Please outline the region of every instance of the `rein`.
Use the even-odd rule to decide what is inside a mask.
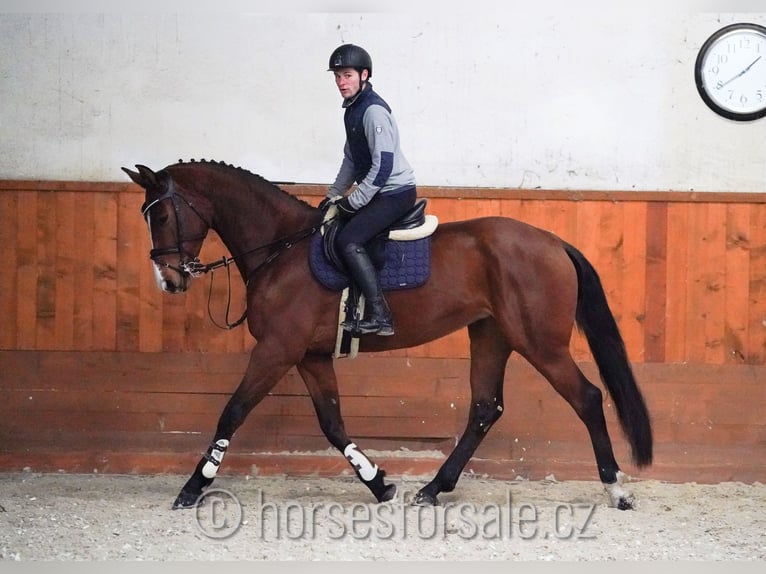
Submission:
[[[247,307],[243,312],[239,319],[232,323],[228,321],[231,302],[231,276],[230,267],[231,263],[244,256],[265,249],[279,247],[252,270],[249,273],[245,282],[246,287],[254,275],[261,269],[273,261],[280,255],[298,242],[311,236],[322,226],[317,225],[299,231],[291,235],[254,248],[231,257],[225,257],[208,264],[201,264],[198,257],[182,265],[184,271],[195,278],[221,267],[226,267],[227,275],[228,293],[225,316],[226,324],[221,326],[212,316],[211,307],[213,284],[213,273],[211,277],[208,298],[208,315],[212,323],[221,329],[230,330],[238,326],[244,322],[247,316]]]

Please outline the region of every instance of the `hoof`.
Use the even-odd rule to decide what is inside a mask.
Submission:
[[[385,488],[382,494],[378,498],[378,502],[386,502],[391,500],[395,497],[397,490],[396,484],[388,484]]]
[[[622,487],[625,480],[625,477],[622,472],[617,472],[616,481],[612,483],[606,483],[604,486],[609,497],[610,506],[622,510],[631,510],[635,508],[635,499],[634,495]]]
[[[177,497],[173,504],[172,509],[174,510],[178,509],[193,508],[197,506],[198,500],[200,495],[188,492],[182,490]]]
[[[634,503],[634,499],[631,495],[630,497],[623,497],[619,498],[616,504],[616,508],[620,510],[632,510],[635,508]]]
[[[412,504],[415,506],[438,506],[439,502],[437,497],[421,491],[422,492],[418,492]]]

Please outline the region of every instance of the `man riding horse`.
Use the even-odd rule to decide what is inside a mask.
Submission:
[[[330,55],[329,70],[334,72],[335,82],[343,98],[344,120],[346,135],[343,160],[337,176],[319,207],[324,211],[334,202],[345,225],[336,238],[337,247],[351,276],[364,295],[371,313],[356,326],[362,333],[376,333],[383,336],[394,335],[393,316],[383,293],[377,271],[366,249],[366,243],[405,214],[414,206],[417,196],[414,173],[400,149],[398,128],[389,106],[373,89],[370,79],[372,75],[372,62],[367,50],[352,44],[343,44]]]

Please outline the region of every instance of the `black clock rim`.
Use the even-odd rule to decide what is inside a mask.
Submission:
[[[695,82],[699,95],[708,107],[717,114],[731,120],[740,121],[750,121],[766,117],[766,102],[762,109],[753,112],[741,113],[731,111],[722,107],[715,103],[708,93],[702,80],[702,67],[705,55],[713,43],[717,41],[720,37],[734,30],[752,30],[760,33],[766,35],[766,27],[761,25],[749,22],[741,22],[727,25],[714,32],[703,44],[699,50],[695,62],[694,70]]]

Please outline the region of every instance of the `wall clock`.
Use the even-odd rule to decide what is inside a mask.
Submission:
[[[714,112],[728,119],[739,121],[750,121],[766,116],[766,27],[750,23],[736,23],[723,27],[711,35],[700,48],[695,63],[695,80],[698,91],[703,100]]]

